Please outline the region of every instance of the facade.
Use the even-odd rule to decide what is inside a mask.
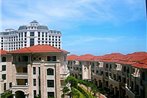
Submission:
[[[92,82],[97,85],[98,88],[104,89],[107,93],[108,98],[147,98],[147,53],[145,52],[138,52],[134,53],[125,55],[117,53],[109,54],[102,56],[95,56],[87,54],[82,56],[72,55],[68,56],[68,67],[70,71],[70,74],[77,78],[78,78],[91,81]]]
[[[61,98],[62,90],[62,85],[64,80],[69,74],[69,73],[66,62],[66,57],[68,52],[48,45],[36,45],[30,47],[22,48],[17,50],[6,52],[8,51],[1,50],[0,74],[0,93],[4,93],[3,92],[8,90],[12,91],[13,97],[14,98],[34,98],[34,97],[39,95],[43,98]]]
[[[1,50],[5,50],[9,51],[19,49],[26,47],[30,47],[31,46],[41,44],[39,45],[45,44],[53,46],[60,49],[61,47],[61,32],[59,31],[53,30],[49,30],[47,26],[41,25],[36,21],[35,20],[29,23],[31,24],[28,25],[24,25],[19,27],[18,30],[11,29],[7,29],[3,32],[0,32],[0,44]]]

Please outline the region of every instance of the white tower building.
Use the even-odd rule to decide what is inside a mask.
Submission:
[[[60,49],[61,47],[61,32],[59,31],[53,30],[49,30],[47,26],[41,25],[35,20],[29,23],[31,24],[28,25],[24,25],[19,27],[18,30],[11,29],[7,29],[3,32],[0,32],[0,44],[1,50],[5,50],[9,51],[31,46],[41,44],[41,45],[45,44],[53,46]]]

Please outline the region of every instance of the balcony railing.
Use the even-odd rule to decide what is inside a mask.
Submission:
[[[16,79],[27,79],[28,77],[28,73],[16,73]]]
[[[103,79],[103,75],[98,74],[94,73],[92,73],[92,76],[96,78]]]
[[[17,66],[26,66],[31,62],[11,62]]]
[[[117,86],[119,86],[120,82],[113,79],[109,76],[109,82],[114,85]]]
[[[30,87],[27,85],[12,85],[12,89],[11,87],[12,90],[16,90],[19,89],[17,90],[23,89],[21,90],[26,90]]]
[[[69,73],[65,74],[60,74],[60,78],[63,79],[65,79],[71,74]]]
[[[125,86],[125,87],[127,95],[128,95],[132,98],[135,98],[135,95],[130,89],[127,85],[126,83]]]

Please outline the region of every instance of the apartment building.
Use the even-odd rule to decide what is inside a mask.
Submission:
[[[35,45],[40,45],[45,44],[53,46],[60,49],[61,47],[61,32],[56,30],[52,30],[48,29],[48,27],[44,25],[41,25],[35,20],[31,22],[27,25],[24,25],[19,27],[18,30],[10,29],[6,29],[5,31],[1,32],[0,33],[0,46],[1,50],[5,50],[9,51],[19,49],[26,47],[29,47]]]
[[[75,76],[77,78],[88,80],[96,84],[98,88],[102,88],[105,89],[106,92],[107,90],[108,98],[147,98],[147,53],[145,52],[137,52],[135,53],[124,55],[119,53],[115,53],[109,54],[102,56],[95,56],[88,54],[80,56],[74,55],[69,55],[67,59],[68,59],[68,67],[70,71],[71,75]]]
[[[62,85],[64,80],[69,74],[69,73],[66,62],[66,57],[68,53],[67,51],[56,48],[52,46],[46,45],[33,45],[35,46],[27,47],[23,48],[12,51],[7,51],[1,50],[0,52],[1,56],[0,69],[0,91],[1,95],[4,91],[10,90],[11,92],[12,90],[13,98],[34,98],[34,97],[39,95],[43,98],[61,98],[62,90]]]

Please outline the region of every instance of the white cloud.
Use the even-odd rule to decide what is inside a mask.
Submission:
[[[22,24],[26,23],[26,20],[31,20],[35,19],[40,21],[43,23],[45,23],[56,24],[60,26],[65,25],[71,25],[72,27],[72,23],[70,22],[79,22],[86,21],[99,23],[100,22],[108,22],[116,24],[114,23],[125,21],[133,21],[134,18],[137,19],[140,17],[140,13],[139,10],[138,10],[137,14],[135,10],[140,9],[143,4],[141,6],[141,0],[94,0],[53,0],[55,1],[49,0],[40,0],[42,1],[38,0],[34,1],[35,0],[21,0],[17,1],[13,0],[6,0],[2,2],[2,9],[5,10],[5,13],[2,13],[2,27],[4,28],[19,25],[16,23]],[[121,9],[125,8],[124,9],[129,12],[128,15],[119,13],[119,7],[118,9],[115,7],[113,6],[120,6]],[[6,23],[9,22],[8,24]]]

